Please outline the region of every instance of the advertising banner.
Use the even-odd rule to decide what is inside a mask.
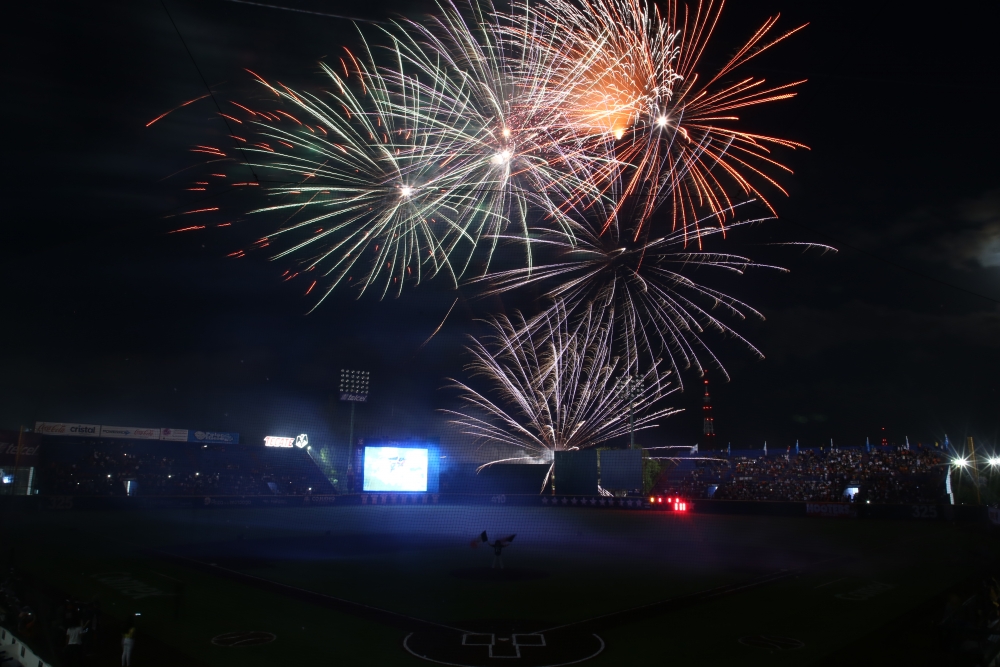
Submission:
[[[164,441],[187,442],[189,438],[189,430],[185,429],[160,428],[160,440]]]
[[[156,440],[160,440],[160,429],[156,428],[127,427],[115,426],[101,426],[100,431],[100,437],[105,438],[114,438],[135,439]]]
[[[292,437],[270,436],[266,436],[264,439],[265,448],[266,447],[293,448],[296,439]]]
[[[231,444],[239,444],[239,433],[204,431],[188,431],[188,442],[196,442],[208,444],[212,443]]]
[[[195,431],[184,429],[109,426],[54,422],[36,422],[34,431],[38,434],[47,435],[95,437],[129,439],[158,440],[180,442],[239,444],[239,433],[204,431]]]
[[[857,518],[857,510],[856,506],[850,503],[819,502],[817,503],[806,503],[806,512],[807,516],[815,516],[841,518]]]
[[[30,433],[20,434],[16,431],[0,431],[0,466],[13,466],[26,467],[37,466],[39,462],[40,444],[40,439],[36,434]],[[18,452],[18,443],[20,439],[20,452]]]
[[[346,392],[341,392],[340,397],[340,401],[351,402],[367,402],[367,394],[361,394]]]
[[[35,422],[35,433],[46,435],[79,436],[83,436],[100,437],[101,425],[51,422]]]

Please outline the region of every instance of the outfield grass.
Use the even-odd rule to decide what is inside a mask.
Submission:
[[[19,534],[14,564],[83,600],[99,595],[105,611],[124,619],[140,611],[140,633],[202,665],[326,664],[333,659],[356,665],[428,665],[402,649],[407,621],[347,611],[333,601],[306,600],[237,575],[247,575],[427,621],[458,627],[472,627],[486,619],[532,620],[539,629],[607,616],[586,626],[603,639],[607,648],[587,665],[713,665],[737,659],[742,664],[810,664],[840,650],[968,576],[967,566],[994,558],[995,540],[983,532],[964,530],[945,522],[892,522],[695,515],[534,507],[456,506],[360,506],[337,508],[35,513],[4,518]],[[492,550],[469,546],[483,529],[494,535],[518,533],[503,558],[511,576],[502,581],[489,578]],[[213,647],[211,637],[237,630],[264,630],[279,637],[273,644],[240,648]],[[775,652],[738,642],[751,635],[787,636],[805,643],[800,649]],[[682,599],[697,592],[772,577],[774,581],[717,597]],[[173,593],[178,581],[184,585],[179,618]],[[641,605],[655,606],[626,618],[614,614]]]

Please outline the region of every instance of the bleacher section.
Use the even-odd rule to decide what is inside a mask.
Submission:
[[[708,498],[727,500],[817,502],[845,501],[880,503],[938,502],[944,498],[947,469],[944,454],[940,451],[894,447],[858,448],[821,448],[767,455],[762,451],[725,453],[677,458],[660,476],[653,489],[653,494],[678,495],[691,499]]]
[[[148,442],[87,441],[53,443],[46,447],[37,485],[43,495],[171,496],[188,495],[298,495],[335,493],[335,489],[305,449],[269,449],[238,445]]]

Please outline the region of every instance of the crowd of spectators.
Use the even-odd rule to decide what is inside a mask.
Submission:
[[[84,601],[68,597],[49,582],[29,576],[11,568],[0,582],[0,624],[49,663],[66,667],[93,667],[97,665],[114,664],[121,646],[122,622],[102,612],[100,601],[97,597]],[[0,656],[0,663],[7,664],[9,656]],[[129,636],[135,635],[132,629]]]
[[[796,453],[791,451],[769,456],[704,457],[676,483],[676,492],[687,497],[761,501],[844,501],[886,503],[935,502],[944,496],[946,468],[942,453],[927,449],[889,448],[879,447],[869,451],[864,448],[835,449],[831,448],[810,449]]]
[[[18,635],[26,640],[35,636],[37,629],[37,618],[35,613],[29,605],[22,601],[23,589],[20,579],[12,568],[0,582],[0,626],[15,628]]]
[[[995,664],[999,654],[998,637],[1000,633],[1000,580],[994,575],[980,581],[974,588],[961,591],[953,591],[948,596],[942,618],[938,625],[941,631],[944,648],[954,654],[965,654],[976,659],[966,664]]]
[[[156,496],[211,495],[302,495],[334,492],[334,488],[304,450],[255,451],[239,446],[207,445],[181,443],[168,445],[125,442],[110,442],[84,445],[75,444],[48,448],[37,485],[42,493],[53,495],[129,495]]]

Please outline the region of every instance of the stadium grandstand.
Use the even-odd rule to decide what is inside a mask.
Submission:
[[[196,495],[296,495],[335,493],[335,489],[306,451],[294,448],[288,449],[253,448],[243,445],[109,441],[98,440],[75,443],[59,443],[45,449],[37,486],[42,493],[57,495],[130,495],[155,496]]]
[[[6,444],[0,462],[7,493],[16,485],[15,495],[72,496],[252,496],[335,494],[338,481],[332,465],[321,461],[328,450],[314,451],[305,434],[294,437],[269,437],[259,444],[241,444],[238,433],[39,422],[33,432],[2,432],[2,441]]]
[[[946,497],[946,480],[948,470],[943,453],[932,449],[899,447],[803,449],[798,454],[790,451],[768,456],[759,452],[735,452],[730,456],[722,455],[718,458],[680,457],[660,477],[651,492],[695,499],[738,500],[750,501],[855,502],[897,504],[943,501]]]
[[[351,490],[308,444],[291,438],[268,438],[264,445],[239,444],[238,434],[215,434],[185,441],[164,441],[163,437],[188,439],[187,431],[156,430],[160,439],[154,439],[145,431],[132,428],[143,437],[122,437],[114,427],[102,427],[114,437],[104,437],[97,426],[98,433],[76,434],[31,433],[31,494],[70,496],[298,496],[346,493]],[[695,451],[668,458],[643,486],[616,495],[664,495],[696,500],[839,502],[895,504],[948,502],[946,453],[936,449],[904,446],[820,447],[780,451],[752,450],[723,451],[701,456]],[[494,465],[477,472],[475,464],[453,465],[440,473],[441,493],[538,495],[545,481],[549,465]],[[586,460],[570,452],[563,460],[560,489],[573,488],[574,495],[600,495],[599,484],[588,494],[586,490],[599,476],[585,468],[596,465],[597,457]],[[572,484],[566,475],[583,470],[580,484]]]

